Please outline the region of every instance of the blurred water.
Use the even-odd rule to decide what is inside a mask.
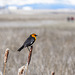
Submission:
[[[36,26],[34,27],[39,26],[46,26],[52,24],[57,24],[58,22],[59,21],[48,20],[44,20],[38,21],[39,20],[35,21],[1,21],[0,23],[0,27],[19,27],[17,26],[21,27],[25,27],[23,26],[28,27],[29,27]]]

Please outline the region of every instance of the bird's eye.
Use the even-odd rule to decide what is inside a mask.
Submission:
[[[34,35],[37,36],[39,35]]]

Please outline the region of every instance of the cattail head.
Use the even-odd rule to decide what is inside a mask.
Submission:
[[[8,58],[9,53],[9,49],[7,48],[5,52],[4,61],[4,63],[6,63]]]
[[[28,67],[28,62],[27,64],[23,66],[20,68],[19,67],[18,74],[19,75],[24,75],[24,74]]]
[[[52,72],[51,75],[55,75],[55,72]]]

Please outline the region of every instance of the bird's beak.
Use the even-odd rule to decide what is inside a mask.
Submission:
[[[37,34],[36,36],[38,36]]]

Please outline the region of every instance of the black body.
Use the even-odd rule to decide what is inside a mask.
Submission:
[[[18,50],[19,51],[20,51],[25,47],[31,46],[35,41],[35,38],[30,35],[24,43]]]

